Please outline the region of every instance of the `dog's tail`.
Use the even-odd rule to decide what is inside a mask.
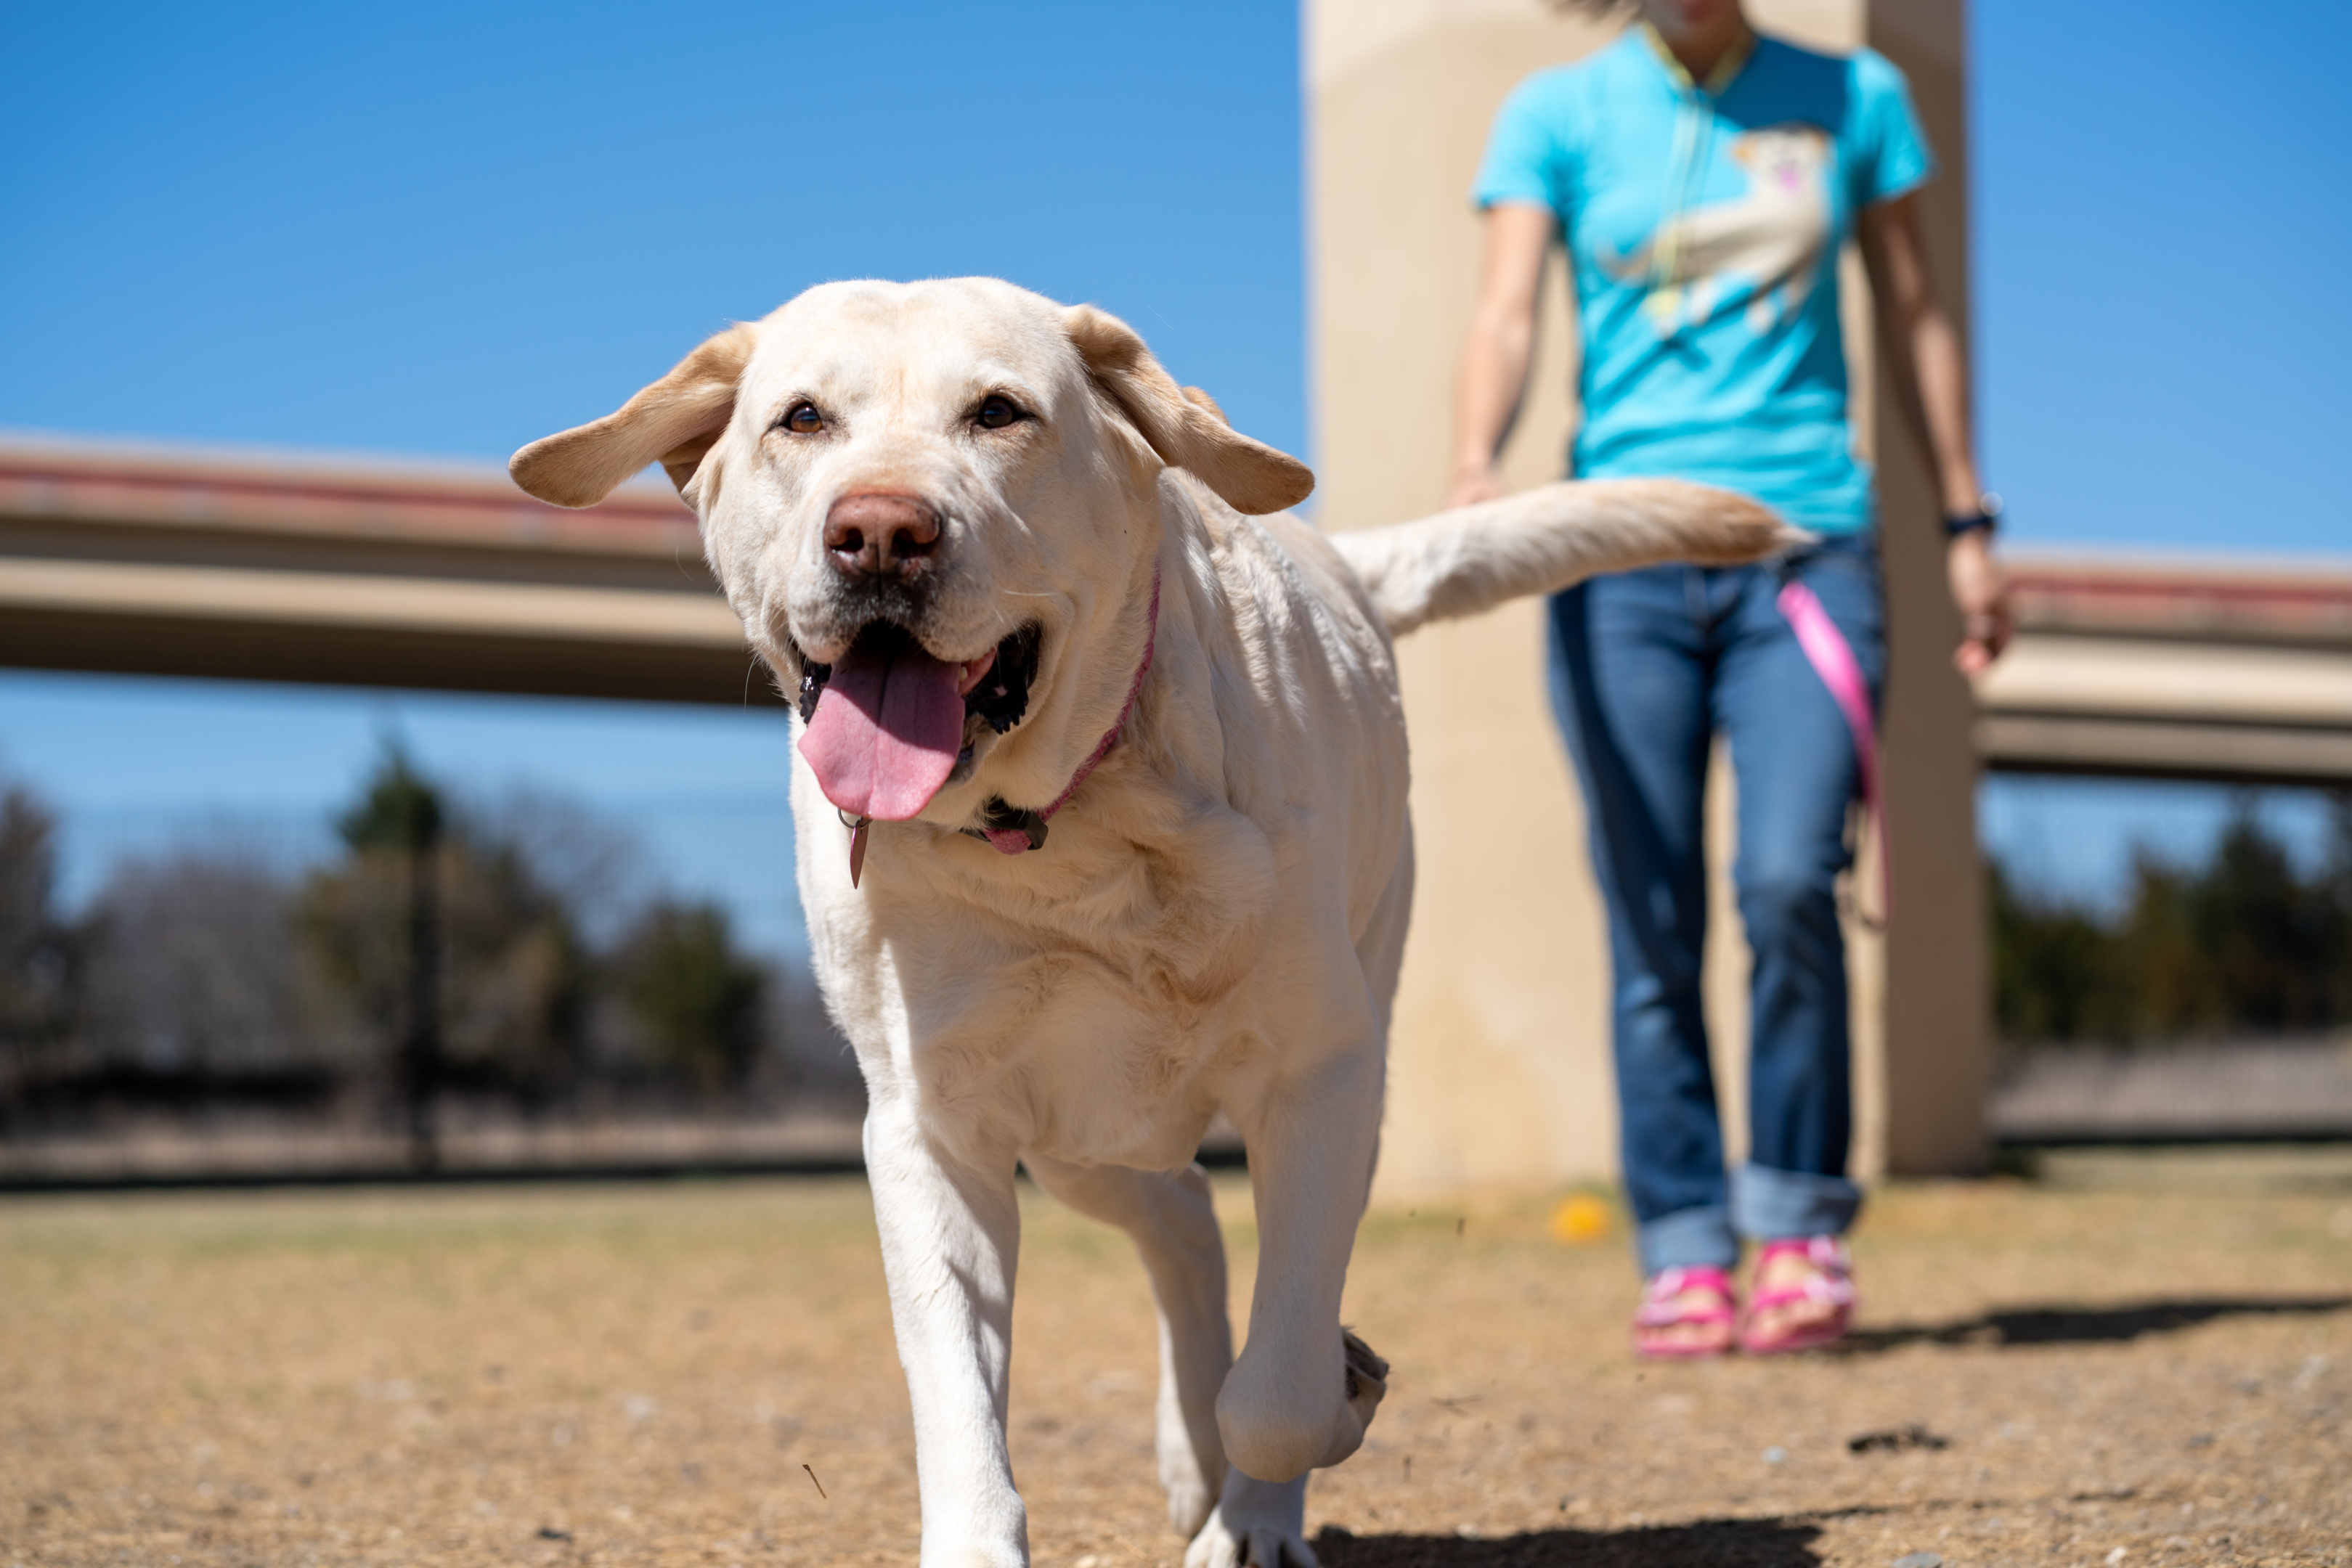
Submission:
[[[1363,581],[1392,635],[1405,634],[1429,621],[1474,616],[1511,598],[1552,592],[1593,575],[1674,560],[1709,565],[1741,564],[1769,556],[1808,538],[1755,501],[1712,487],[1674,479],[1568,481],[1402,525],[1336,534],[1331,540]]]

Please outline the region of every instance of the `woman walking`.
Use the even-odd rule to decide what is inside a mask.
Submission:
[[[1566,246],[1580,311],[1581,422],[1569,464],[1579,477],[1673,476],[1712,483],[1758,497],[1819,539],[1785,561],[1722,570],[1670,565],[1596,580],[1555,597],[1549,622],[1552,699],[1589,805],[1594,869],[1608,908],[1623,1168],[1645,1284],[1634,1323],[1637,1350],[1654,1357],[1803,1349],[1844,1333],[1855,1299],[1843,1237],[1861,1203],[1845,1168],[1851,1130],[1847,986],[1833,881],[1848,863],[1846,810],[1860,789],[1885,661],[1871,474],[1852,454],[1836,257],[1849,235],[1860,238],[1894,387],[1932,459],[1943,503],[1950,589],[1965,622],[1957,664],[1972,674],[2000,652],[2008,619],[1971,449],[1963,352],[1927,274],[1916,193],[1933,171],[1899,71],[1874,52],[1829,57],[1756,34],[1737,0],[1641,0],[1637,25],[1595,57],[1528,79],[1501,107],[1476,183],[1486,247],[1478,305],[1459,371],[1452,505],[1501,495],[1495,462],[1525,389],[1543,262],[1555,239]],[[1701,800],[1714,737],[1726,740],[1738,784],[1738,898],[1753,957],[1749,1160],[1727,1173],[1699,998],[1706,914]],[[1744,1237],[1759,1246],[1744,1316],[1731,1282]]]

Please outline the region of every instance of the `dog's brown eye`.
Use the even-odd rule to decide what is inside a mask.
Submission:
[[[1001,394],[992,394],[983,401],[974,416],[975,422],[984,429],[992,430],[1003,429],[1026,417],[1022,410],[1009,399]]]
[[[813,404],[803,401],[793,405],[780,423],[782,428],[795,434],[813,434],[821,433],[824,428],[824,419]]]

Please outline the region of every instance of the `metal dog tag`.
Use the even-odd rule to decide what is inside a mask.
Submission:
[[[868,840],[869,818],[860,817],[852,828],[849,847],[849,871],[854,890],[858,886]]]

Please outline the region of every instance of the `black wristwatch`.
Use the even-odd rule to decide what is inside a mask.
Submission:
[[[1996,530],[2003,502],[1999,495],[1988,491],[1981,497],[1976,508],[1970,512],[1946,515],[1943,525],[1948,541],[1980,529],[1989,534]]]

